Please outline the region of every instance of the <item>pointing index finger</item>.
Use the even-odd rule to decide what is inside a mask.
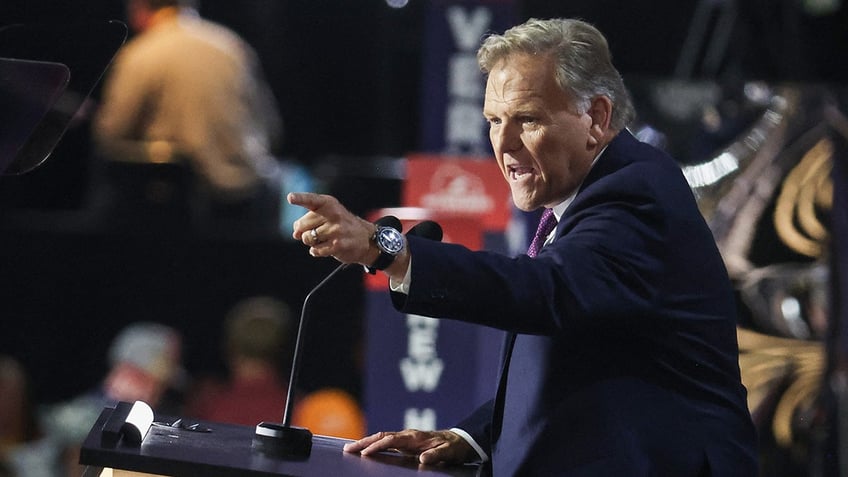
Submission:
[[[326,203],[326,199],[319,194],[307,192],[290,192],[287,197],[287,199],[290,204],[303,207],[313,211],[319,208]]]

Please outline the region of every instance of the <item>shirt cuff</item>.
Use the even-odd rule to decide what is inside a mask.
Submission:
[[[480,462],[487,462],[489,459],[489,457],[478,444],[467,432],[462,429],[458,428],[451,428],[450,431],[460,436],[464,440],[473,448],[480,458]]]
[[[391,291],[408,295],[411,283],[411,274],[412,258],[410,255],[408,266],[404,278],[401,282],[397,282],[390,277],[389,280],[389,286]]]

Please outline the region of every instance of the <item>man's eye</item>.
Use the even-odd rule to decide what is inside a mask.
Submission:
[[[497,125],[501,123],[501,120],[498,118],[487,118],[487,122],[488,122],[490,126],[495,125]]]

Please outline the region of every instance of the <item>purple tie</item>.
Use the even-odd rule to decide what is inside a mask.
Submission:
[[[547,238],[557,225],[557,221],[552,209],[548,208],[543,212],[535,235],[526,254],[531,257],[536,257],[544,244]]]

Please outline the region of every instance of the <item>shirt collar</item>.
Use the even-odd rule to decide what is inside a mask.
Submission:
[[[558,223],[568,207],[574,200],[582,184],[581,181],[581,185],[568,197],[557,205],[553,207],[553,211]],[[606,149],[608,145],[603,148],[593,160],[589,170],[591,170],[597,162]]]

